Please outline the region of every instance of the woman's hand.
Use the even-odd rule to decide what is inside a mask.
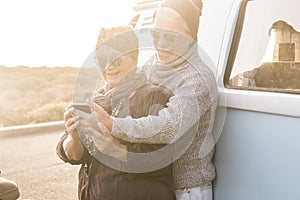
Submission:
[[[72,104],[69,104],[66,108],[64,114],[64,121],[65,127],[68,133],[69,133],[73,140],[79,140],[78,134],[76,130],[79,124],[79,121],[78,121],[80,117],[76,112],[72,106]]]
[[[64,119],[65,127],[68,133],[68,137],[64,140],[63,144],[63,148],[67,157],[71,160],[80,160],[82,157],[84,152],[84,148],[81,142],[80,138],[76,129],[79,125],[79,121],[78,121],[80,117],[76,112],[73,107],[72,104],[71,104],[66,107],[64,114]]]

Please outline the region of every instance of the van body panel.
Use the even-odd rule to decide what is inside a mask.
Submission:
[[[271,45],[274,49],[269,56],[273,53],[273,60],[265,63],[275,68],[279,64],[284,73],[288,73],[295,81],[300,80],[297,72],[300,68],[300,15],[298,11],[300,7],[300,0],[203,0],[203,9],[199,28],[198,39],[199,46],[208,57],[203,59],[209,63],[216,76],[220,92],[219,105],[217,110],[214,131],[216,146],[214,161],[216,167],[217,175],[213,185],[213,192],[214,200],[279,200],[283,199],[296,200],[300,199],[299,183],[300,175],[300,88],[287,88],[261,87],[250,85],[231,85],[232,72],[237,73],[242,70],[235,68],[238,63],[243,63],[240,69],[247,70],[257,67],[249,64],[258,64],[264,52]],[[144,13],[151,16],[156,7],[149,8],[149,5]],[[277,80],[268,80],[272,76],[265,76],[266,81],[273,82]],[[248,77],[249,84],[257,80]],[[144,9],[139,9],[138,13],[142,14]],[[271,41],[276,37],[277,44]],[[266,49],[254,49],[260,46]],[[291,80],[287,78],[283,80],[287,82]],[[241,80],[238,76],[237,83]]]

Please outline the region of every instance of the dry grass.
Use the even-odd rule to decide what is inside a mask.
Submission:
[[[15,67],[6,67],[0,66],[0,89],[1,93],[0,100],[0,106],[1,110],[0,115],[0,127],[19,125],[62,120],[65,106],[71,102],[76,78],[80,69],[71,67],[59,67],[51,68],[45,67],[31,68],[23,66]]]

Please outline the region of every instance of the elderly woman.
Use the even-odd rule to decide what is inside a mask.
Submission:
[[[106,163],[103,164],[97,155],[102,152],[95,152],[96,147],[91,149],[92,139],[97,140],[101,140],[101,135],[97,138],[88,136],[79,130],[85,130],[82,126],[97,126],[97,122],[94,117],[94,113],[88,114],[74,109],[72,105],[69,105],[64,114],[66,131],[59,142],[57,148],[57,153],[60,158],[66,162],[73,164],[81,164],[79,175],[78,199],[100,200],[129,200],[153,199],[168,200],[175,199],[173,184],[172,170],[171,166],[167,166],[152,172],[136,173],[123,171],[110,167]],[[94,109],[97,109],[97,104],[104,108],[112,116],[123,117],[129,115],[134,118],[139,118],[150,114],[154,115],[158,113],[158,109],[153,109],[153,105],[160,105],[160,108],[165,107],[171,94],[165,89],[147,82],[144,72],[137,69],[138,51],[138,41],[133,31],[128,26],[108,29],[101,29],[96,48],[96,59],[97,63],[100,67],[102,75],[105,81],[104,87],[99,89],[93,100],[96,104]],[[123,160],[123,165],[129,157],[127,156],[128,152],[145,153],[159,149],[163,146],[159,144],[154,145],[148,144],[130,143],[110,137],[111,145],[115,145],[123,151],[117,152],[118,156],[112,155],[112,160],[119,156]],[[90,116],[90,124],[84,124],[88,123],[85,116]],[[119,154],[123,152],[124,156]],[[102,142],[106,142],[104,138]]]

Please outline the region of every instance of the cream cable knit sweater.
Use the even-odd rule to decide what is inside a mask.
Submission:
[[[184,135],[191,140],[191,144],[181,157],[173,162],[173,171],[175,187],[177,189],[196,187],[205,187],[210,185],[215,176],[215,169],[212,160],[214,149],[214,143],[212,135],[212,128],[214,121],[214,117],[218,99],[218,91],[214,75],[204,62],[200,58],[197,52],[196,46],[185,55],[186,60],[182,58],[179,59],[171,65],[167,65],[157,64],[154,56],[144,67],[148,80],[154,83],[163,85],[174,92],[174,96],[170,98],[167,108],[162,109],[157,116],[150,116],[138,119],[132,119],[131,117],[121,118],[113,118],[113,124],[112,133],[114,136],[130,142],[161,143],[172,143]]]

